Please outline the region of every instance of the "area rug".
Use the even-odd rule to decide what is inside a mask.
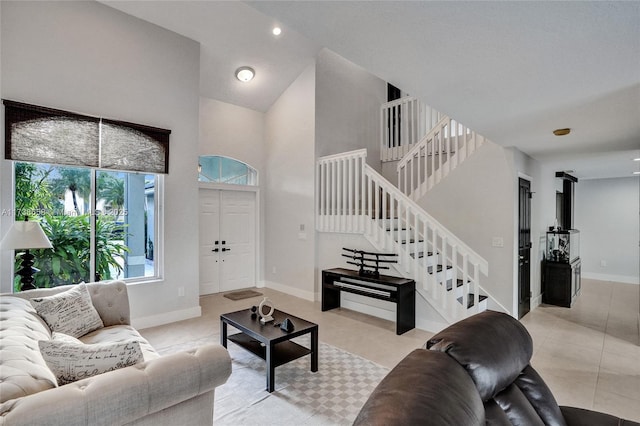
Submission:
[[[306,356],[290,363],[276,368],[275,379],[275,391],[269,394],[266,390],[265,362],[234,344],[230,342],[228,350],[232,358],[233,371],[226,384],[216,389],[215,395],[214,424],[219,425],[351,425],[370,394],[389,370],[370,361],[325,343],[319,342],[319,368],[317,373],[310,372],[310,357]],[[308,342],[308,335],[294,340],[306,346]]]
[[[236,291],[229,293],[227,293],[223,295],[224,297],[235,301],[235,300],[239,300],[260,296],[262,296],[262,293],[252,290],[239,290],[241,291]]]

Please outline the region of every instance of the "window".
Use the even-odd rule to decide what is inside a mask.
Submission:
[[[114,279],[143,280],[161,276],[156,254],[159,241],[159,205],[158,198],[161,194],[162,174],[168,172],[168,139],[170,131],[117,121],[82,116],[77,114],[5,100],[7,159],[14,160],[15,180],[15,220],[39,220],[54,248],[31,250],[35,257],[35,267],[40,270],[34,277],[36,287],[50,287],[87,281]],[[15,262],[15,271],[19,269],[22,258],[18,255]],[[13,288],[18,288],[17,277]]]
[[[34,275],[36,288],[50,287],[85,281],[116,279],[147,279],[160,276],[155,251],[158,231],[156,227],[157,205],[156,198],[159,176],[147,174],[105,171],[94,169],[15,162],[15,220],[22,220],[26,217],[39,221],[52,244],[54,249],[41,249],[31,250],[35,257],[35,267],[41,271]],[[19,270],[21,259],[17,255],[15,269]]]
[[[199,156],[199,181],[240,185],[249,185],[253,186],[257,185],[257,171],[253,168],[242,162],[228,157],[218,156]]]

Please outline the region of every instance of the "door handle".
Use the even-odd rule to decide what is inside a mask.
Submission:
[[[227,251],[231,251],[231,249],[223,247],[221,250],[223,252]]]
[[[218,252],[219,250],[220,249],[216,248],[211,251],[213,252]]]

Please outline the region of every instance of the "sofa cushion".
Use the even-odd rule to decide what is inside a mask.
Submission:
[[[485,421],[483,404],[469,375],[453,360],[445,354],[417,348],[401,361],[378,385],[364,405],[353,425],[411,425],[428,424],[432,426],[447,426],[484,425]]]
[[[66,291],[49,297],[38,297],[31,299],[31,303],[35,306],[37,312],[45,321],[52,331],[63,333],[76,337],[80,337],[92,331],[104,326],[99,314],[93,306],[89,293],[84,283],[81,283]]]
[[[42,357],[37,344],[38,340],[47,340],[52,337],[47,326],[37,314],[34,307],[26,300],[15,297],[3,295],[0,299],[0,403],[56,387],[56,379]]]
[[[478,390],[483,401],[489,400],[516,380],[525,367],[529,364],[533,350],[532,339],[523,325],[513,318],[506,314],[493,311],[486,311],[455,323],[436,335],[426,343],[428,349],[445,352],[463,366],[471,376]]]
[[[142,337],[136,329],[129,325],[116,325],[118,326],[105,327],[94,331],[78,339],[83,343],[88,344],[96,344],[118,342],[124,342],[134,340],[139,342],[145,361],[161,357],[160,356],[157,351],[151,346],[147,340]]]
[[[143,361],[143,356],[138,342],[134,341],[87,345],[83,343],[71,343],[61,340],[40,340],[38,344],[44,360],[55,376],[59,385],[70,383],[100,374],[133,365]]]

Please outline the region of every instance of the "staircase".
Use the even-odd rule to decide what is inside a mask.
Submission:
[[[406,97],[381,105],[382,137],[381,161],[397,161],[398,187],[414,201],[419,199],[476,151],[486,141],[483,137],[457,121],[410,97]]]
[[[350,152],[323,157],[317,161],[316,174],[316,225],[319,232],[357,233],[363,235],[378,251],[398,253],[398,263],[394,266],[399,275],[416,280],[416,291],[448,322],[452,323],[486,309],[489,298],[506,312],[509,312],[481,286],[480,277],[488,275],[488,262],[480,256],[419,206],[399,189],[366,164],[366,150],[358,150]]]

